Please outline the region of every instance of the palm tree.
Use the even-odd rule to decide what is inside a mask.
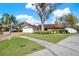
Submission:
[[[41,30],[44,30],[44,23],[49,17],[52,12],[56,9],[59,4],[55,4],[47,3],[37,3],[32,5],[36,5],[35,6],[37,10],[37,12],[41,20]]]
[[[2,18],[3,18],[5,23],[8,24],[14,23],[15,25],[16,22],[15,17],[12,15],[5,13],[4,13]]]
[[[9,30],[9,34],[11,34],[12,30],[12,28],[16,23],[15,17],[14,16],[7,13],[4,13],[2,16],[1,20],[2,26],[3,28],[4,26],[4,28]],[[9,35],[9,41],[11,36],[12,35]]]
[[[7,13],[5,13],[2,15],[1,22],[3,27],[10,28],[12,24],[13,27],[15,25],[17,21],[16,21],[14,16]]]
[[[2,32],[2,24],[0,19],[0,32]]]

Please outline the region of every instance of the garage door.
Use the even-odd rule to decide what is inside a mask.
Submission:
[[[27,33],[32,32],[33,32],[33,28],[27,28],[22,30],[24,31],[22,32],[29,32]]]

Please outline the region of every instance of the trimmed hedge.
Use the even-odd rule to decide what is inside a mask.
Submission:
[[[11,32],[22,32],[22,30],[14,30]]]
[[[53,32],[50,30],[46,30],[48,31],[45,30],[43,31],[37,31],[33,33],[38,34],[51,34]]]
[[[66,30],[59,30],[59,33],[68,33],[68,31]]]
[[[62,33],[63,34],[68,33],[68,31],[63,29],[64,30],[49,30],[39,31],[33,32],[36,34],[50,34],[54,33],[54,34],[58,33]]]
[[[3,32],[4,30],[4,32],[9,31],[9,28],[4,28]]]

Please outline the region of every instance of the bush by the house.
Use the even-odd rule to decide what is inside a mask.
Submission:
[[[73,26],[74,29],[79,30],[79,26]]]
[[[64,30],[59,30],[59,33],[68,33],[68,31],[63,29]]]
[[[8,30],[10,29],[5,27],[3,31],[6,32],[10,31]]]
[[[14,30],[11,32],[22,32],[22,30]]]
[[[52,30],[45,30],[43,31],[39,31],[33,32],[36,34],[51,34],[52,32]]]
[[[49,30],[39,31],[33,32],[36,34],[50,34],[54,33],[54,34],[58,33],[62,33],[63,34],[68,33],[68,31],[63,29],[64,30]]]
[[[79,34],[79,26],[73,26],[72,28],[76,29]]]

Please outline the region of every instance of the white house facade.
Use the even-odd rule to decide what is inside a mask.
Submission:
[[[22,28],[22,31],[25,33],[33,33],[34,31],[32,26],[26,26]]]

